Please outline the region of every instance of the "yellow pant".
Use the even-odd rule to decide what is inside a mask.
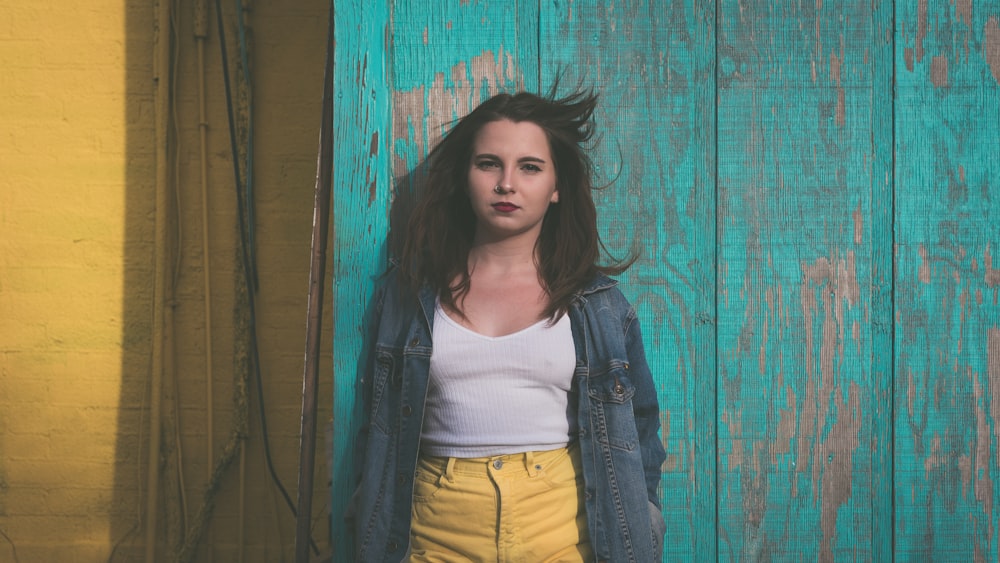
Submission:
[[[453,563],[459,561],[485,561],[502,563],[583,562],[592,560],[583,501],[582,471],[577,447],[572,446],[556,450],[470,459],[421,456],[416,470],[411,518],[410,562]]]

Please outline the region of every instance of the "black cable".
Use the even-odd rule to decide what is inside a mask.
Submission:
[[[253,84],[248,61],[244,23],[244,9],[241,0],[236,0],[238,37],[239,43],[240,67],[243,73],[243,79],[246,83],[247,119],[246,173],[244,190],[246,194],[245,205],[247,220],[246,246],[245,248],[248,253],[251,271],[256,286],[259,282],[255,226],[256,225],[254,200],[254,102],[252,88]]]
[[[247,239],[246,212],[243,199],[241,177],[239,170],[239,154],[237,150],[233,104],[229,75],[224,24],[222,19],[221,0],[215,0],[225,90],[231,149],[233,157],[234,173],[236,188],[241,255],[241,259],[245,281],[248,289],[248,305],[250,340],[249,344],[256,386],[266,465],[273,482],[277,487],[293,515],[297,517],[297,510],[276,472],[270,450],[266,419],[256,326],[255,304],[256,284],[252,274],[253,270],[247,251]],[[315,554],[319,554],[318,548],[310,536],[310,544]]]

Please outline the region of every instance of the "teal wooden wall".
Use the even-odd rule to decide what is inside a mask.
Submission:
[[[597,183],[613,183],[597,195],[604,238],[614,253],[638,248],[640,259],[621,280],[639,311],[660,395],[666,460],[661,496],[668,525],[667,561],[998,561],[1000,546],[1000,204],[1000,92],[1000,0],[829,1],[563,0],[474,1],[336,0],[334,219],[335,237],[335,365],[334,515],[341,512],[350,493],[351,436],[356,432],[355,385],[365,306],[384,263],[394,179],[407,175],[452,121],[495,92],[546,89],[559,68],[601,91]],[[335,515],[332,532],[339,541],[343,529]]]

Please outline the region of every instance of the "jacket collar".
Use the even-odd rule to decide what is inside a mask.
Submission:
[[[419,305],[428,328],[433,330],[433,322],[435,315],[435,311],[437,295],[434,289],[426,283],[421,286],[418,296]]]
[[[600,272],[597,272],[588,283],[576,293],[576,298],[583,298],[595,293],[609,289],[616,286],[619,283],[605,274]]]

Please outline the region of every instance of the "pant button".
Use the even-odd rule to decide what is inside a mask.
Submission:
[[[503,466],[503,461],[499,459],[493,461],[493,466],[495,469],[500,470]]]

